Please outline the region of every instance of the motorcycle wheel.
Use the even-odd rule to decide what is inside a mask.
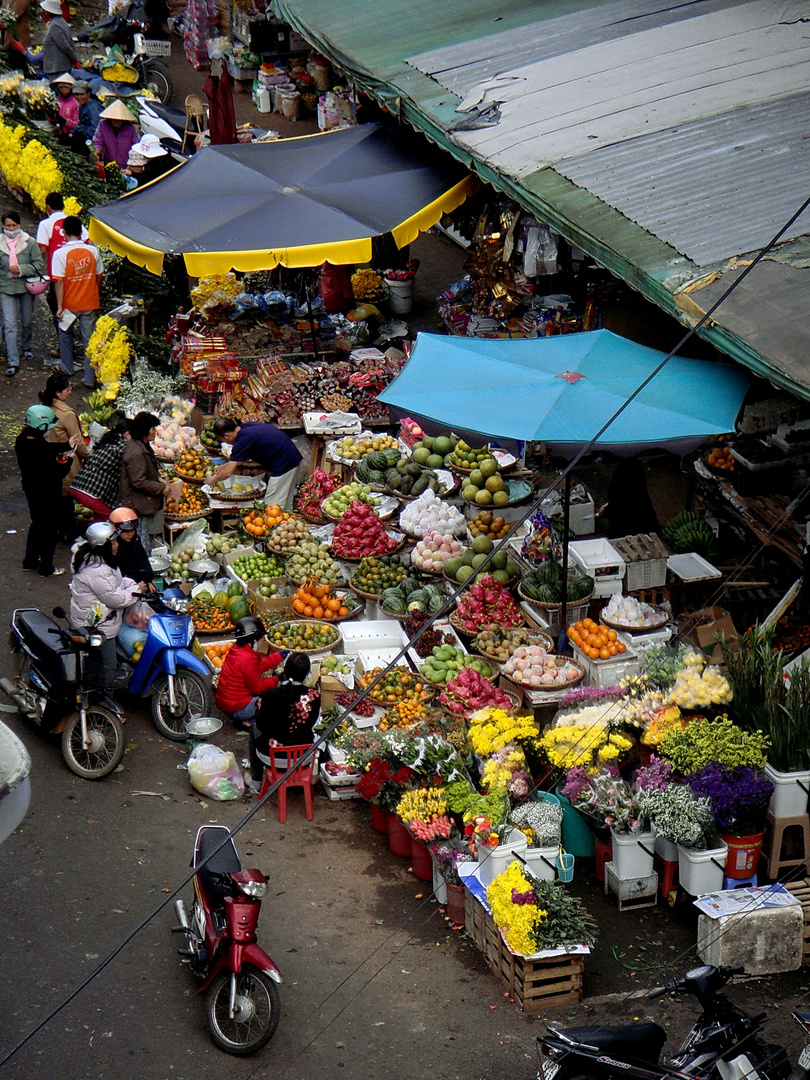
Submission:
[[[173,86],[167,71],[153,63],[144,64],[144,87],[152,92],[162,104],[168,105],[173,95]]]
[[[152,693],[152,718],[159,732],[165,737],[174,741],[184,741],[188,736],[185,724],[194,715],[209,716],[212,708],[212,700],[209,687],[200,675],[185,668],[179,668],[174,677],[174,683],[177,706],[173,713],[170,707],[168,692],[168,678],[164,674],[155,680]]]
[[[206,996],[206,1012],[211,1037],[218,1048],[233,1055],[244,1056],[254,1053],[266,1045],[275,1033],[280,1019],[280,999],[276,984],[263,972],[247,964],[237,976],[236,1013],[232,1019],[229,1014],[231,972],[224,970],[213,980]]]
[[[114,771],[122,760],[125,749],[123,728],[117,716],[105,708],[95,705],[87,708],[87,731],[90,747],[85,747],[82,742],[81,719],[78,711],[69,718],[62,733],[62,752],[66,763],[72,772],[85,779],[94,780],[102,779]]]

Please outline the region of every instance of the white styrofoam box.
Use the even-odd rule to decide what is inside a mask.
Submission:
[[[622,557],[604,537],[592,540],[580,541],[571,541],[568,546],[569,553],[572,563],[595,581],[594,597],[599,598],[608,596],[621,591],[626,565]]]
[[[395,620],[373,620],[356,621],[352,620],[340,624],[343,636],[343,652],[355,656],[362,650],[368,649],[401,647],[407,640],[403,630],[399,622]]]
[[[596,529],[595,510],[595,503],[589,494],[586,501],[571,501],[569,508],[569,527],[572,534],[579,536],[592,534]],[[562,500],[559,493],[555,491],[541,503],[540,510],[549,518],[555,515],[564,513]]]
[[[323,785],[323,789],[327,797],[331,801],[344,801],[363,798],[357,791],[355,786],[341,788],[337,788]]]
[[[327,744],[331,760],[338,764],[344,764],[347,760],[348,756],[348,752],[337,748],[333,743],[329,742]]]
[[[321,764],[319,768],[319,775],[322,783],[326,786],[337,788],[353,787],[362,778],[362,774],[345,772],[333,775],[327,770],[324,764]]]
[[[629,647],[626,652],[605,660],[593,660],[589,657],[577,646],[572,643],[573,647],[574,658],[584,667],[586,672],[584,684],[599,688],[617,685],[624,678],[638,674],[640,667],[638,657],[634,650]]]
[[[669,643],[673,635],[673,628],[666,626],[658,630],[639,634],[632,634],[626,631],[617,631],[617,636],[628,648],[638,653],[642,653],[656,645]]]
[[[748,890],[744,891],[751,894],[751,903],[742,918],[739,912],[723,915],[715,919],[701,913],[698,918],[697,951],[702,962],[716,966],[731,964],[743,966],[748,975],[764,975],[799,969],[802,961],[804,921],[801,903],[782,907],[757,906],[756,894]]]

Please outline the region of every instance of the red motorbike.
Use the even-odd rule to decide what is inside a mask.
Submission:
[[[283,979],[272,958],[257,944],[256,929],[261,908],[261,899],[267,891],[268,880],[258,869],[243,870],[232,838],[228,840],[207,864],[194,877],[194,905],[190,922],[183,899],[175,900],[175,908],[180,925],[171,932],[185,934],[186,944],[179,951],[196,975],[204,979],[198,991],[206,994],[206,1015],[212,1039],[219,1048],[234,1055],[249,1055],[261,1049],[274,1036],[280,1017],[280,1001],[277,986]],[[207,825],[198,828],[191,867],[197,867],[214,851],[228,834],[227,827]]]

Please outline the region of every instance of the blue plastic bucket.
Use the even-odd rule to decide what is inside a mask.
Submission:
[[[592,857],[595,853],[594,837],[588,825],[582,817],[565,796],[557,790],[556,797],[563,809],[562,834],[562,845],[566,852],[576,856],[585,857]]]

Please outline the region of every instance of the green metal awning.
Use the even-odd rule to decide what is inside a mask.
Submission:
[[[799,0],[755,0],[743,6],[730,0],[697,0],[689,5],[648,0],[555,0],[539,5],[533,0],[448,0],[442,5],[415,0],[406,5],[379,0],[276,0],[276,10],[363,90],[561,234],[685,326],[693,325],[744,263],[802,203],[801,133],[810,121],[810,49],[795,32],[788,7],[801,17]],[[810,367],[806,363],[810,305],[806,261],[787,244],[779,260],[761,264],[700,333],[718,349],[774,383],[810,401]],[[799,246],[810,227],[810,213],[803,214],[790,236]]]

